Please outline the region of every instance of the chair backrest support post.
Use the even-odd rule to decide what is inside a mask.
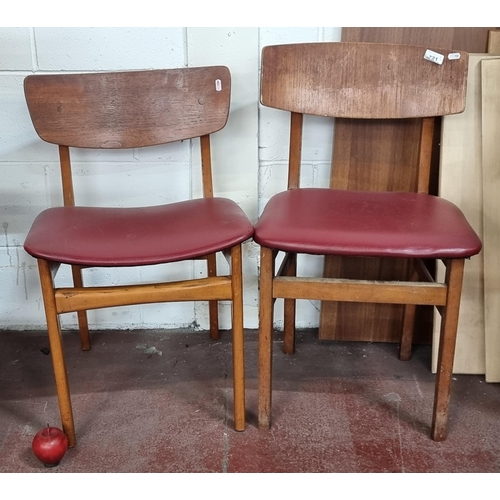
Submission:
[[[418,179],[417,192],[428,194],[429,192],[430,174],[433,142],[435,119],[436,118],[430,117],[422,119],[418,161]]]
[[[303,114],[292,112],[291,114],[290,137],[289,160],[288,189],[297,189],[300,185],[300,166],[301,162],[302,140],[303,118]]]
[[[73,184],[71,167],[70,152],[68,146],[59,145],[59,150],[60,164],[62,184],[64,206],[75,206],[75,202]]]
[[[203,195],[205,198],[209,198],[213,197],[213,184],[211,164],[211,158],[210,135],[204,135],[200,137],[201,158],[203,190]]]

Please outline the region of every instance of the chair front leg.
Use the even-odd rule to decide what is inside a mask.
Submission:
[[[242,271],[242,256],[241,245],[237,245],[231,249],[232,299],[232,342],[233,364],[234,423],[234,427],[236,431],[243,431],[245,428],[245,377],[244,354],[244,334],[243,311],[243,294]]]
[[[55,379],[62,426],[64,432],[68,439],[68,446],[73,448],[76,444],[75,429],[68,381],[64,355],[61,331],[59,319],[56,307],[55,293],[51,267],[49,262],[42,259],[38,259],[38,265],[47,324],[50,347]]]
[[[446,437],[452,375],[456,341],[462,285],[464,263],[464,259],[455,259],[446,261],[446,275],[445,282],[448,288],[446,304],[443,309],[440,334],[433,415],[431,438],[436,441],[444,441]]]
[[[261,247],[260,274],[259,324],[259,382],[258,421],[260,429],[269,429],[271,421],[272,366],[273,312],[273,292],[272,294],[274,271],[274,257],[273,252],[270,248]]]

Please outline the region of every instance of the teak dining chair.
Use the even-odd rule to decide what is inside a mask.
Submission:
[[[450,202],[428,193],[434,117],[462,112],[464,108],[468,57],[467,53],[433,49],[426,57],[426,47],[385,44],[336,42],[293,44],[264,47],[262,55],[261,104],[291,112],[288,190],[272,196],[255,227],[254,239],[261,247],[259,361],[259,428],[269,428],[271,421],[273,308],[275,299],[284,298],[284,353],[294,353],[295,317],[296,299],[406,304],[399,358],[408,359],[411,351],[412,333],[416,305],[435,305],[442,317],[431,436],[435,440],[445,440],[464,260],[480,251],[481,242],[459,209]],[[299,187],[303,118],[307,114],[346,119],[374,120],[391,119],[422,119],[419,153],[418,178],[414,192],[355,191],[330,188],[303,188]],[[296,277],[297,254],[409,259],[413,265],[408,281],[380,282],[369,280]],[[422,259],[441,259],[446,266],[445,283],[436,283]],[[276,273],[277,256],[284,259]]]
[[[49,208],[39,214],[28,233],[24,247],[38,262],[62,424],[71,446],[76,444],[74,422],[59,319],[60,314],[77,311],[82,350],[91,349],[86,310],[136,304],[185,301],[209,301],[211,339],[218,339],[217,300],[232,301],[233,386],[234,390],[234,428],[243,431],[245,424],[244,368],[241,243],[253,236],[253,226],[239,206],[233,200],[213,196],[210,135],[226,126],[230,104],[231,82],[229,69],[222,66],[210,67],[80,74],[30,75],[25,80],[25,97],[35,130],[44,141],[58,145],[62,178],[64,206]],[[200,138],[203,197],[163,205],[139,207],[109,207],[79,206],[75,203],[70,162],[70,148],[120,149],[145,147]],[[207,262],[207,277],[184,281],[84,288],[82,268],[109,267],[151,266],[159,264],[200,259]],[[54,279],[60,264],[69,264],[72,269],[74,288],[57,288]],[[216,252],[223,252],[231,266],[230,276],[217,276]]]

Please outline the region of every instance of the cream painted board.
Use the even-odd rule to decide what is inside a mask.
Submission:
[[[483,215],[482,211],[483,201],[481,127],[481,61],[495,57],[484,54],[470,54],[466,109],[463,113],[444,117],[442,129],[440,171],[440,196],[451,201],[461,208],[471,225],[481,238],[483,234]],[[471,374],[485,374],[485,352],[483,282],[483,252],[467,261],[465,266],[463,287],[454,366],[454,373]],[[436,371],[440,321],[440,315],[436,312],[434,324],[432,370]],[[441,281],[444,276],[444,266],[439,265],[437,276]]]
[[[500,249],[500,103],[500,59],[481,60],[482,92],[482,137],[483,189],[483,226],[484,230],[483,241],[484,246],[483,253],[485,272],[484,280],[485,302],[486,373],[486,382],[500,382]]]
[[[488,36],[488,48],[487,52],[490,54],[495,55],[500,55],[500,30],[490,30]]]

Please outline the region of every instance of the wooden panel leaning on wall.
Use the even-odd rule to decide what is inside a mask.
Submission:
[[[402,127],[389,120],[369,125],[344,120],[335,124],[334,152],[332,162],[332,187],[368,190],[401,190],[416,189],[416,169],[418,161],[418,142],[420,131],[420,120],[410,120]],[[319,337],[323,340],[343,340],[358,341],[399,342],[403,321],[403,307],[399,305],[344,303],[324,301],[321,307]],[[423,45],[472,52],[486,52],[489,28],[353,28],[342,29],[342,41],[355,41]],[[383,259],[355,259],[347,257],[326,256],[324,270],[324,277],[355,277],[368,274],[372,279],[407,279],[409,266],[404,262],[394,265]],[[416,316],[415,343],[431,343],[433,311],[427,306],[418,306]],[[438,180],[440,123],[437,119],[434,135],[429,193],[437,194]],[[369,164],[377,164],[377,169],[370,173],[365,167]],[[428,266],[434,273],[434,263],[429,261]],[[350,155],[350,151],[356,151],[356,155]]]

